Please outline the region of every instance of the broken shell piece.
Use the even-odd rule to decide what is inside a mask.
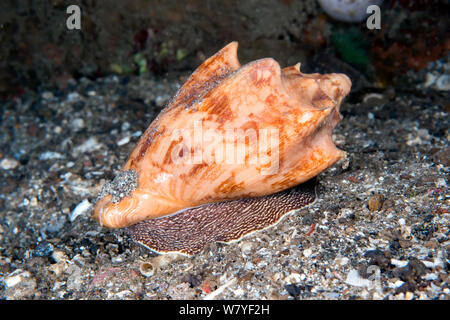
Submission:
[[[260,59],[241,66],[237,58],[237,42],[232,42],[206,61],[196,70],[144,133],[122,170],[122,175],[131,179],[132,185],[118,181],[107,186],[96,205],[94,216],[103,226],[114,228],[128,227],[134,239],[156,252],[181,252],[185,254],[198,253],[209,241],[234,241],[249,233],[266,228],[278,222],[285,213],[301,208],[314,200],[314,188],[309,185],[286,190],[309,180],[319,174],[346,154],[335,147],[331,137],[332,130],[340,120],[339,107],[343,99],[350,92],[351,82],[344,74],[305,74],[300,71],[300,64],[283,69],[271,58]]]
[[[154,268],[153,264],[152,264],[148,262],[142,262],[140,265],[139,269],[142,275],[146,276],[144,277],[149,277],[153,276],[155,272],[155,268]]]
[[[183,259],[184,255],[177,253],[172,253],[170,254],[162,255],[154,257],[148,261],[144,261],[140,263],[139,269],[142,275],[149,277],[153,276],[159,270],[164,268],[170,264],[178,261]]]

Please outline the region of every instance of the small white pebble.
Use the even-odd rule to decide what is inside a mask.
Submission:
[[[79,216],[87,212],[90,208],[92,204],[86,199],[83,200],[83,201],[78,204],[72,212],[72,213],[69,218],[70,221],[72,222]]]
[[[64,157],[63,155],[57,152],[47,151],[40,154],[39,159],[40,160],[46,160],[59,159],[63,159]]]
[[[417,132],[417,133],[419,137],[420,138],[424,140],[430,140],[431,138],[427,129],[419,129]]]
[[[427,73],[426,76],[426,80],[424,84],[423,83],[424,87],[428,87],[434,84],[436,80],[437,76],[431,73]]]
[[[138,137],[142,135],[142,131],[139,130],[135,132],[130,136],[133,137]]]
[[[38,201],[36,197],[32,197],[30,201],[30,206],[36,207],[38,205]]]
[[[67,96],[68,101],[72,102],[77,100],[81,97],[80,96],[77,92],[71,92],[73,93],[69,93]]]
[[[44,99],[48,100],[54,97],[53,93],[49,91],[46,91],[42,93],[43,100]]]
[[[114,295],[120,299],[123,299],[124,297],[129,295],[133,293],[129,290],[124,290],[122,291],[117,293]]]
[[[398,220],[399,225],[401,226],[405,226],[406,222],[404,218],[402,218]]]
[[[248,270],[253,270],[254,268],[254,264],[250,262],[247,262],[245,265],[245,269]]]
[[[75,157],[79,155],[81,153],[92,152],[101,148],[102,146],[102,144],[98,142],[97,138],[95,137],[91,137],[80,145],[74,148],[72,153]]]
[[[434,261],[430,261],[424,260],[420,261],[428,268],[434,268],[438,266],[443,266],[443,261],[440,259],[434,259]]]
[[[300,274],[296,272],[291,273],[291,274],[284,278],[284,282],[288,284],[297,284],[301,282],[302,278]]]
[[[169,99],[169,97],[165,95],[163,96],[157,96],[155,100],[155,104],[159,107],[162,107]]]
[[[436,187],[438,188],[443,187],[447,187],[447,184],[445,179],[443,178],[439,178],[436,183]]]
[[[303,251],[303,255],[308,258],[309,257],[312,255],[312,250],[310,249],[306,249]]]
[[[272,280],[276,282],[282,278],[282,274],[279,272],[277,272],[272,275]]]
[[[438,274],[434,273],[429,273],[423,276],[422,277],[423,280],[432,280],[430,281],[437,280],[439,278]]]
[[[236,296],[241,296],[246,292],[241,288],[237,288],[239,289],[233,290],[233,291]]]
[[[354,210],[353,210],[349,208],[345,208],[341,209],[341,210],[339,214],[339,216],[343,218],[347,218],[351,217],[354,213]]]
[[[80,131],[85,125],[85,123],[83,119],[81,118],[76,118],[71,121],[70,126],[74,131]]]
[[[331,292],[325,292],[324,295],[326,298],[331,299],[339,299],[340,296],[339,293]]]
[[[5,283],[7,287],[13,287],[15,286],[22,281],[22,279],[21,275],[14,275],[16,276],[12,276],[5,279]]]
[[[4,281],[7,287],[13,287],[17,285],[25,279],[23,278],[30,278],[31,275],[30,272],[21,270],[22,269],[17,269],[8,276]]]
[[[389,284],[389,287],[395,289],[401,287],[404,283],[403,281],[399,280],[396,281],[396,282]]]
[[[442,75],[436,80],[435,86],[438,90],[445,91],[449,91],[450,89],[450,75],[446,74]]]
[[[405,297],[403,297],[407,300],[412,300],[414,296],[414,295],[413,293],[408,291],[408,292],[405,293]]]
[[[405,267],[408,263],[408,261],[394,259],[392,258],[391,260],[391,264],[401,268],[401,267]]]
[[[11,158],[4,158],[0,163],[0,167],[5,170],[9,170],[14,169],[21,164],[16,160]]]
[[[239,244],[239,248],[240,247],[242,253],[245,255],[247,255],[251,253],[253,246],[254,248],[254,243],[250,241],[244,241]]]
[[[129,122],[126,121],[122,123],[121,127],[121,131],[127,131],[131,126]]]
[[[130,136],[127,136],[123,138],[117,142],[117,145],[120,146],[124,145],[130,142]]]
[[[121,255],[111,258],[111,261],[113,264],[117,264],[122,263],[124,259],[122,259],[124,258]]]
[[[353,269],[347,275],[345,282],[346,283],[353,286],[362,287],[368,287],[371,283],[371,281],[367,279],[362,278],[357,270]]]
[[[338,257],[340,258],[336,258],[336,262],[338,265],[343,266],[347,265],[349,262],[349,258],[345,257]]]
[[[52,254],[53,259],[58,263],[59,262],[64,262],[68,260],[68,258],[64,251],[59,250],[55,250]]]

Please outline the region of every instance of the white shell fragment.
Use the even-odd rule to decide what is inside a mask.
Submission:
[[[371,281],[367,279],[365,279],[360,276],[358,271],[353,269],[348,273],[346,278],[345,283],[351,285],[351,286],[364,287],[368,287],[371,283]]]
[[[72,223],[78,216],[85,214],[89,210],[92,205],[87,199],[84,199],[83,201],[78,204],[72,212],[69,218],[69,219]]]

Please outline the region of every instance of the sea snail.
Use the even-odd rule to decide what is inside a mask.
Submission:
[[[237,42],[232,42],[200,65],[143,134],[120,173],[113,181],[105,184],[94,209],[94,217],[101,225],[111,228],[127,228],[135,241],[158,253],[177,252],[187,255],[198,254],[209,243],[215,241],[230,242],[252,232],[274,225],[287,213],[312,203],[315,199],[314,183],[306,182],[325,170],[346,154],[335,147],[331,137],[332,131],[340,120],[339,107],[343,99],[350,92],[351,80],[344,74],[305,74],[300,71],[300,64],[282,69],[273,58],[260,59],[241,66],[237,57]]]

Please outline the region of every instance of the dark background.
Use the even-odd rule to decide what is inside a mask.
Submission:
[[[345,23],[330,18],[315,0],[179,1],[119,0],[53,1],[0,0],[0,299],[202,299],[234,278],[236,282],[218,295],[217,299],[281,299],[449,299],[450,267],[448,192],[450,167],[449,98],[449,1],[384,1],[381,7],[381,30],[368,30],[365,22]],[[348,155],[317,177],[317,201],[310,207],[288,216],[277,225],[232,244],[212,243],[200,254],[188,259],[167,260],[134,243],[126,231],[105,229],[91,218],[92,208],[102,187],[119,173],[142,133],[199,64],[234,39],[239,42],[238,56],[242,64],[255,59],[272,56],[284,67],[301,61],[303,72],[343,72],[352,79],[352,90],[339,109],[343,118],[333,131],[333,142]],[[66,7],[77,3],[81,8],[81,31],[66,29]],[[381,291],[354,285],[355,277],[370,278],[373,265],[380,269]],[[151,278],[141,272],[143,262],[158,265],[159,269]]]
[[[291,0],[229,1],[210,0],[164,1],[137,0],[133,1],[57,0],[49,1],[5,0],[0,3],[0,40],[2,44],[0,54],[0,94],[4,97],[21,95],[24,91],[44,86],[65,89],[72,78],[76,79],[83,76],[93,79],[113,73],[130,76],[145,73],[156,76],[192,71],[206,58],[231,41],[236,40],[240,42],[239,55],[241,62],[272,55],[283,67],[301,61],[303,71],[340,71],[350,75],[354,83],[353,91],[365,86],[385,86],[399,80],[409,70],[421,70],[431,61],[435,61],[448,53],[450,44],[449,35],[449,1],[444,0],[396,1],[384,1],[382,8],[382,28],[378,30],[368,30],[364,23],[346,23],[337,21],[327,16],[315,0],[299,1]],[[75,3],[81,7],[81,31],[66,29],[66,7]]]

